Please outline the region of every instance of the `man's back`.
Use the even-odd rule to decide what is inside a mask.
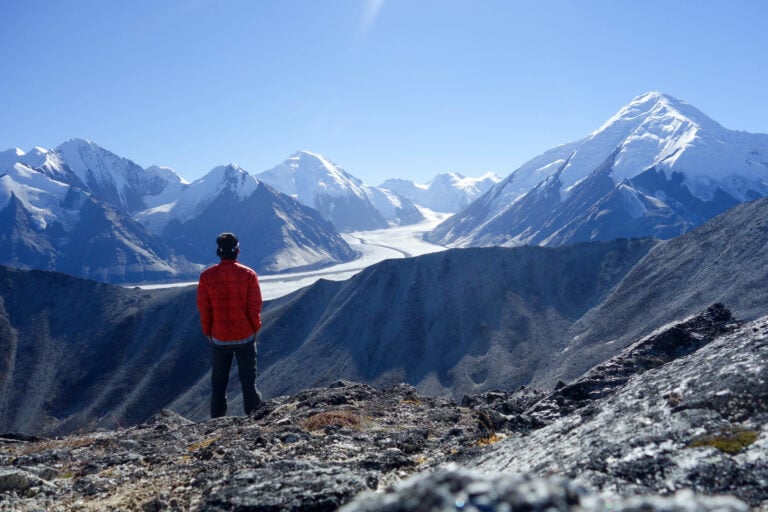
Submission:
[[[219,263],[207,269],[201,274],[198,286],[197,300],[204,334],[220,341],[231,341],[240,340],[251,336],[261,328],[260,314],[262,305],[262,299],[256,272],[234,260],[223,260]]]

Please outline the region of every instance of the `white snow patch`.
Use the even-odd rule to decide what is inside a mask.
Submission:
[[[625,184],[621,184],[618,188],[619,192],[620,193],[625,207],[628,214],[634,218],[640,218],[645,214],[647,210],[645,206],[638,196],[639,193],[633,188]]]

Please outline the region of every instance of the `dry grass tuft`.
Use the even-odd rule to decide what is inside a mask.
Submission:
[[[20,454],[27,455],[57,449],[74,449],[92,445],[98,442],[99,440],[93,437],[87,437],[69,438],[36,442],[21,449]]]
[[[308,431],[317,431],[329,426],[338,426],[356,429],[361,428],[362,420],[358,415],[350,411],[342,410],[335,410],[333,411],[326,411],[309,416],[302,424],[303,428]]]
[[[481,447],[488,446],[504,439],[506,436],[499,434],[494,434],[490,435],[490,436],[479,439],[476,443],[476,445]]]
[[[221,436],[217,436],[212,438],[211,438],[200,441],[189,446],[188,451],[193,452],[203,449],[209,446],[217,441],[221,439]]]

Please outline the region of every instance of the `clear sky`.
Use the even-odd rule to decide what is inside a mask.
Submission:
[[[760,0],[209,0],[0,0],[0,149],[53,147],[72,137],[86,138],[145,167],[154,164],[170,167],[191,181],[218,165],[234,162],[254,174],[273,167],[301,148],[322,154],[368,184],[377,185],[386,178],[401,177],[423,183],[439,172],[456,171],[472,177],[493,171],[505,176],[542,151],[587,136],[634,97],[655,89],[690,103],[728,128],[768,134],[768,1]]]

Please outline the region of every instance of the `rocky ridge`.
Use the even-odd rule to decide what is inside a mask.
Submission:
[[[249,417],[229,417],[195,423],[167,410],[138,426],[49,439],[10,435],[0,436],[0,510],[335,510],[344,505],[344,511],[449,510],[745,510],[768,510],[768,369],[768,316],[749,323],[736,322],[725,308],[717,304],[701,314],[645,337],[576,381],[547,393],[525,388],[466,396],[460,405],[448,398],[422,396],[406,384],[383,389],[345,381],[269,400]]]

